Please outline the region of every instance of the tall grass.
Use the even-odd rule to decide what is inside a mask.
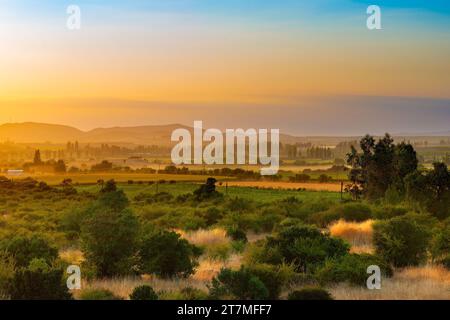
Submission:
[[[183,238],[187,240],[191,243],[195,245],[204,247],[205,246],[228,244],[232,241],[226,234],[225,230],[218,228],[213,229],[208,230],[202,229],[196,231],[188,232],[181,230],[176,230],[176,232],[180,234]]]
[[[355,253],[371,253],[373,250],[372,243],[373,227],[372,229],[373,220],[368,220],[360,223],[356,222],[347,222],[343,220],[340,220],[329,226],[330,234],[333,236],[341,238],[347,241],[351,244],[351,251]]]
[[[412,267],[396,271],[393,278],[383,279],[381,284],[382,286],[380,290],[369,290],[363,287],[355,287],[344,284],[340,284],[328,289],[337,300],[450,300],[450,272],[442,267],[428,265],[423,267]]]
[[[106,289],[110,291],[115,295],[124,299],[127,299],[135,287],[143,285],[150,285],[156,291],[160,293],[172,293],[179,292],[181,289],[189,287],[207,291],[206,285],[210,282],[212,278],[218,274],[222,268],[230,268],[235,269],[239,268],[241,264],[242,256],[233,253],[227,261],[212,260],[204,258],[199,261],[199,265],[196,269],[195,274],[186,279],[181,278],[167,279],[162,279],[152,275],[147,275],[140,277],[129,277],[106,279],[98,279],[87,282],[84,282],[82,286],[83,290],[73,292],[75,298],[80,298],[83,291],[94,289]]]
[[[74,297],[79,299],[83,291],[94,289],[105,289],[115,293],[113,294],[124,299],[128,299],[134,288],[143,285],[150,285],[157,293],[166,292],[173,292],[178,291],[183,288],[189,287],[206,290],[206,283],[200,280],[196,280],[191,278],[187,279],[162,279],[153,276],[149,277],[128,277],[108,279],[96,280],[87,283],[83,283],[81,291],[73,291]]]
[[[69,249],[61,250],[59,253],[59,257],[64,261],[71,264],[80,265],[84,260],[83,252],[82,251],[78,249],[68,248]]]

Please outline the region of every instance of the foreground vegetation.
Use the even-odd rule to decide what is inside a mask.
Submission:
[[[337,192],[230,187],[210,177],[202,184],[181,182],[145,183],[105,181],[92,185],[76,185],[71,180],[55,187],[32,179],[17,180],[0,179],[0,296],[6,299],[134,299],[143,300],[166,299],[277,299],[386,298],[448,298],[450,257],[450,225],[448,200],[450,185],[448,168],[436,164],[433,170],[423,172],[418,170],[413,153],[407,146],[393,147],[387,138],[376,145],[374,141],[364,140],[368,147],[360,154],[356,151],[348,158],[352,165],[349,194],[343,197]],[[380,266],[383,275],[382,290],[371,292],[366,288],[367,268],[370,264]],[[82,290],[68,290],[65,284],[67,267],[71,264],[81,265]],[[416,295],[406,294],[408,289],[415,289]]]

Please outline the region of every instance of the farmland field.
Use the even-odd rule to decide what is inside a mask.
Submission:
[[[117,182],[122,183],[132,180],[135,182],[148,182],[150,181],[155,182],[161,180],[169,181],[173,180],[178,181],[205,181],[208,176],[196,175],[168,174],[123,173],[95,173],[75,174],[71,174],[51,174],[25,175],[18,179],[22,179],[28,176],[37,180],[45,182],[50,185],[58,185],[65,179],[71,179],[73,183],[84,184],[96,184],[100,180],[108,180],[113,179]],[[234,179],[229,177],[219,177],[217,178],[223,181]]]
[[[281,182],[259,181],[231,181],[227,183],[229,186],[246,187],[254,187],[266,189],[302,189],[318,191],[326,191],[339,192],[341,189],[341,183],[308,183],[286,182]]]
[[[49,186],[30,180],[4,181],[0,188],[0,240],[21,237],[27,238],[37,233],[58,250],[60,263],[80,265],[90,275],[89,256],[85,252],[85,234],[89,225],[84,222],[92,214],[103,214],[114,207],[116,202],[125,197],[125,212],[133,213],[141,226],[142,238],[151,235],[154,229],[175,232],[201,250],[201,255],[197,258],[189,277],[163,277],[145,272],[134,274],[124,271],[113,277],[88,277],[82,279],[82,290],[71,292],[76,299],[89,299],[89,293],[108,289],[117,298],[128,299],[136,286],[149,285],[158,293],[160,299],[188,299],[183,289],[187,287],[206,298],[209,284],[225,267],[236,272],[242,267],[249,264],[255,257],[268,236],[276,236],[278,228],[300,223],[320,227],[321,232],[348,243],[349,251],[352,255],[368,254],[372,256],[376,251],[373,242],[373,225],[393,214],[404,214],[405,206],[375,205],[363,201],[351,202],[349,194],[340,195],[340,183],[299,183],[256,181],[238,181],[234,179],[219,177],[212,198],[198,199],[198,191],[202,189],[208,176],[185,175],[137,174],[112,174],[51,175],[34,176],[38,181],[42,178]],[[450,288],[448,281],[439,281],[439,277],[448,280],[450,272],[431,261],[408,270],[394,269],[394,277],[383,280],[389,291],[370,293],[360,287],[343,282],[326,284],[325,288],[337,299],[447,299],[446,294]],[[279,298],[285,299],[290,291],[319,283],[313,277],[308,280],[298,280],[299,275],[293,265],[281,265],[289,280],[280,287]],[[233,232],[237,229],[248,242],[242,242]],[[274,269],[265,263],[256,262],[257,267]],[[110,191],[106,180],[117,179]],[[70,177],[73,181],[61,186],[61,181]],[[97,206],[106,208],[95,213]],[[96,183],[99,179],[104,180],[104,184]]]

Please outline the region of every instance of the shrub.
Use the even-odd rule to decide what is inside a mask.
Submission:
[[[159,295],[160,295],[160,300],[207,300],[210,298],[208,293],[200,289],[191,287],[186,287],[179,290],[169,291],[161,291]]]
[[[254,264],[247,267],[250,272],[260,279],[268,291],[268,299],[274,300],[279,298],[282,288],[286,283],[294,277],[295,273],[294,268],[290,266],[286,265],[275,266],[267,264]]]
[[[373,242],[376,249],[376,253],[386,260],[387,262],[391,263],[396,267],[403,267],[411,265],[418,265],[426,259],[427,250],[430,238],[430,234],[426,227],[418,223],[415,216],[410,214],[393,218],[389,220],[376,222],[374,225]]]
[[[122,300],[122,298],[117,296],[112,292],[110,290],[104,289],[87,289],[82,291],[79,297],[82,300]]]
[[[71,208],[65,212],[61,219],[60,224],[61,229],[66,233],[66,237],[74,239],[78,238],[81,232],[81,226],[85,217],[85,210],[78,208]]]
[[[437,229],[434,233],[431,243],[431,249],[430,249],[433,260],[439,263],[443,263],[445,266],[450,260],[450,221],[445,224]]]
[[[215,299],[224,298],[235,298],[241,300],[262,300],[267,299],[270,295],[268,290],[262,281],[248,269],[242,266],[240,270],[234,271],[230,269],[222,269],[218,275],[214,278],[213,278],[209,287],[210,296]]]
[[[101,194],[100,195],[97,200],[91,208],[92,210],[99,209],[108,209],[115,212],[119,212],[127,208],[129,204],[129,200],[125,194],[122,190],[118,190],[114,191],[110,190]],[[106,186],[105,188],[104,190],[106,190]]]
[[[272,232],[274,228],[282,219],[282,213],[278,212],[279,210],[266,209],[256,216],[256,227],[263,232]]]
[[[20,269],[16,271],[9,287],[9,292],[11,299],[16,300],[66,300],[73,299],[63,279],[64,273],[62,269],[50,268],[28,268],[26,269]]]
[[[237,197],[234,197],[234,198],[227,199],[229,200],[225,203],[225,207],[230,211],[233,212],[242,213],[246,211],[249,211],[252,207],[252,202],[249,200]]]
[[[332,222],[342,219],[346,221],[353,222],[361,222],[372,218],[372,212],[369,206],[359,203],[345,203],[347,204],[338,205],[329,209],[326,211],[314,214],[311,217],[311,221],[321,227],[326,227]]]
[[[12,256],[10,255],[6,252],[0,252],[0,300],[7,297],[8,295],[8,286],[11,280],[13,279],[15,271],[15,262]]]
[[[245,231],[241,230],[243,229],[235,228],[228,228],[227,231],[227,236],[231,238],[234,241],[248,242],[247,237]]]
[[[206,254],[210,259],[214,260],[225,261],[229,258],[232,248],[230,244],[228,243],[216,243],[218,244],[213,244],[206,247]]]
[[[201,201],[222,196],[219,192],[216,191],[216,187],[215,185],[217,181],[215,178],[211,177],[207,179],[205,184],[200,186],[198,189],[193,192],[194,197],[195,196],[196,200]]]
[[[141,193],[136,196],[135,196],[134,200],[139,202],[142,201],[148,204],[164,202],[166,203],[171,201],[173,199],[173,195],[169,193],[165,192],[159,192],[155,194]]]
[[[205,292],[199,289],[190,287],[184,287],[186,288],[182,288],[177,294],[176,293],[175,300],[207,300],[209,295]]]
[[[101,192],[106,193],[111,192],[115,192],[117,190],[116,183],[113,179],[106,181],[105,185],[102,187]]]
[[[355,285],[362,286],[366,286],[366,281],[368,277],[367,268],[372,265],[376,265],[379,266],[384,276],[388,277],[392,276],[393,272],[389,265],[381,259],[373,255],[367,254],[350,254],[335,260],[330,260],[326,262],[324,266],[319,269],[316,273],[316,277],[321,284],[345,282]]]
[[[215,224],[223,217],[223,213],[218,209],[215,207],[210,207],[204,212],[203,216],[206,222],[206,224],[210,226],[211,225]]]
[[[378,207],[374,210],[373,215],[374,218],[379,220],[390,219],[395,217],[404,215],[408,213],[408,209],[400,206],[398,206],[384,205],[386,206]]]
[[[26,268],[33,259],[37,258],[41,258],[45,260],[49,265],[58,257],[58,250],[55,248],[49,245],[47,241],[37,235],[34,235],[28,238],[19,236],[17,236],[11,239],[5,241],[0,244],[0,249],[2,249],[10,255],[14,257],[15,263],[18,268]]]
[[[134,263],[133,258],[136,251],[136,241],[139,225],[138,220],[130,210],[124,207],[129,201],[123,198],[123,193],[118,191],[112,192],[105,193],[103,197],[96,202],[93,207],[89,209],[86,220],[81,229],[81,237],[83,250],[86,258],[86,263],[95,267],[99,276],[104,277],[131,274]],[[111,202],[106,202],[107,198]]]
[[[130,300],[158,300],[158,296],[155,292],[151,286],[146,285],[142,285],[135,288],[130,296]]]
[[[191,244],[186,239],[181,239],[180,235],[174,232],[164,231],[158,231],[144,237],[142,241],[140,252],[141,262],[141,268],[143,272],[156,274],[165,278],[175,277],[173,276],[187,277],[194,273],[194,269],[197,264],[196,258],[200,255],[201,251],[199,248]]]
[[[444,257],[440,258],[438,261],[438,263],[442,264],[447,270],[450,270],[450,254],[449,254]]]
[[[300,290],[298,290],[291,292],[288,296],[288,300],[333,300],[332,296],[329,292],[324,289],[316,287],[307,287]]]
[[[390,204],[397,204],[404,200],[404,197],[403,192],[401,192],[395,184],[391,184],[387,189],[384,196],[384,202]]]
[[[327,234],[323,234],[320,230],[314,227],[303,225],[291,226],[281,230],[275,237],[268,237],[265,247],[265,254],[270,260],[263,258],[263,262],[274,263],[279,263],[283,262],[292,263],[297,266],[297,271],[304,272],[308,272],[323,264],[328,258],[336,258],[345,255],[349,252],[349,245],[342,240],[331,237]]]
[[[441,162],[433,163],[433,170],[423,171],[416,171],[405,177],[405,183],[407,194],[407,199],[425,209],[439,219],[445,219],[450,217],[450,206],[448,205],[450,202],[450,171],[445,163]]]

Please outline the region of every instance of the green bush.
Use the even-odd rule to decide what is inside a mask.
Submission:
[[[333,300],[332,296],[329,292],[324,289],[316,287],[307,287],[300,290],[298,290],[291,292],[288,296],[288,300]]]
[[[310,221],[321,227],[326,227],[333,222],[342,219],[346,221],[353,222],[361,222],[372,218],[372,212],[370,207],[364,204],[360,203],[355,203],[351,202],[332,207],[325,211],[314,214],[310,217]]]
[[[40,268],[29,268],[25,269],[20,269],[16,271],[10,283],[9,290],[9,294],[12,300],[66,300],[73,299],[64,280],[64,272],[62,269],[50,268],[38,269]]]
[[[409,214],[407,215],[393,218],[389,220],[379,221],[374,224],[373,241],[377,254],[386,261],[392,264],[396,267],[403,267],[411,265],[417,265],[425,261],[430,238],[430,232],[427,227],[420,223],[420,219],[413,215]]]
[[[110,290],[104,289],[87,289],[82,291],[79,297],[80,300],[123,300],[122,298],[117,296],[112,292]]]
[[[247,267],[250,272],[260,279],[268,291],[268,299],[274,300],[279,298],[283,286],[290,280],[294,277],[295,273],[294,268],[289,268],[289,266],[285,265],[276,266],[267,264],[254,264]]]
[[[255,227],[257,227],[258,231],[267,232],[272,232],[274,228],[282,219],[282,215],[276,210],[270,208],[265,210],[264,210],[256,216],[256,221]]]
[[[224,261],[225,261],[229,258],[232,248],[232,246],[228,243],[216,243],[218,244],[213,244],[206,246],[205,250],[204,250],[207,257],[213,260]]]
[[[126,207],[128,201],[121,191],[113,191],[102,194],[99,200],[88,210],[86,219],[81,229],[81,236],[83,251],[86,258],[86,264],[94,266],[99,276],[106,277],[130,274],[135,263],[133,259],[136,252],[136,245],[139,223],[133,212]]]
[[[327,261],[324,266],[317,270],[316,277],[321,284],[345,282],[359,286],[366,286],[366,282],[369,275],[367,273],[367,268],[372,265],[376,265],[379,266],[384,276],[388,277],[392,276],[393,272],[389,265],[381,259],[373,255],[367,254],[349,254],[338,259]]]
[[[202,290],[195,288],[190,287],[186,287],[176,291],[164,292],[162,293],[162,297],[166,300],[207,300],[210,298],[209,297],[208,293]]]
[[[450,254],[447,254],[447,255],[441,258],[437,261],[438,263],[443,265],[447,270],[450,270]]]
[[[67,236],[73,239],[78,238],[81,232],[81,226],[82,226],[86,211],[81,208],[70,208],[68,211],[64,212],[60,222],[60,228],[65,232]]]
[[[6,251],[9,255],[13,256],[15,261],[16,267],[21,268],[26,268],[33,259],[37,258],[41,258],[45,260],[50,266],[58,256],[58,250],[50,245],[46,240],[37,235],[34,235],[28,238],[26,237],[17,236],[11,239],[3,241],[0,245],[0,250]]]
[[[373,217],[378,220],[382,220],[394,218],[395,217],[404,215],[408,213],[408,209],[400,206],[396,206],[386,205],[384,206],[375,208],[373,212]]]
[[[216,191],[216,188],[215,183],[218,181],[214,178],[211,177],[206,180],[205,184],[200,186],[198,189],[193,192],[193,194],[197,201],[201,201],[218,198],[222,197],[222,194]]]
[[[216,277],[212,279],[209,289],[210,296],[215,299],[232,298],[242,300],[263,300],[269,298],[270,294],[263,282],[253,273],[248,269],[242,266],[241,269],[236,271],[229,269],[222,269]]]
[[[225,208],[229,210],[231,212],[243,213],[244,212],[249,211],[253,208],[253,204],[251,200],[249,200],[237,197],[233,197],[235,198],[230,198],[226,201],[225,206]]]
[[[228,228],[227,231],[227,236],[231,238],[234,242],[235,241],[247,242],[247,237],[245,231],[241,230],[243,229],[235,228]]]
[[[433,237],[431,241],[431,249],[430,249],[432,257],[434,261],[446,265],[450,262],[450,220],[445,225],[443,222],[442,226],[438,227],[435,231]]]
[[[146,285],[142,285],[135,288],[130,296],[130,300],[158,300],[158,296],[155,292],[151,286]]]
[[[217,208],[215,207],[211,207],[207,208],[203,215],[203,217],[205,220],[207,225],[210,226],[217,223],[223,216],[223,212]]]
[[[174,232],[164,231],[158,231],[144,237],[141,244],[140,254],[141,260],[141,270],[146,273],[152,273],[167,278],[178,276],[181,277],[187,277],[193,273],[197,263],[196,258],[200,255],[201,251],[199,248],[191,244],[186,239],[181,239],[180,235]]]
[[[349,252],[349,245],[342,240],[335,238],[323,233],[318,229],[314,227],[303,225],[291,226],[281,230],[278,234],[273,237],[268,237],[265,245],[265,249],[261,257],[261,262],[274,263],[279,264],[283,262],[296,264],[298,272],[309,272],[322,265],[327,259],[339,257],[345,255]]]
[[[1,300],[8,297],[9,288],[8,287],[15,274],[15,262],[12,256],[10,255],[6,252],[1,252],[0,250],[0,300]]]

